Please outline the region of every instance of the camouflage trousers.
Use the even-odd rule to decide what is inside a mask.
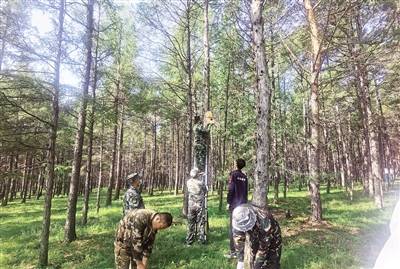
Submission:
[[[206,241],[205,224],[206,224],[204,211],[204,207],[202,206],[190,206],[190,204],[189,204],[187,220],[188,220],[188,228],[186,240],[186,244],[192,244],[196,237],[196,233],[198,236],[198,240],[203,243],[207,242]]]
[[[195,159],[196,165],[200,172],[205,170],[206,159],[207,153],[207,146],[203,144],[195,144],[194,149]]]
[[[136,269],[136,263],[125,247],[125,245],[119,242],[114,242],[114,246],[115,262],[116,269]]]

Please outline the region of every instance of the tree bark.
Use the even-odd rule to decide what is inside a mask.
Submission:
[[[100,205],[100,196],[102,179],[103,171],[103,159],[104,141],[103,137],[104,133],[104,120],[102,120],[101,124],[100,143],[100,153],[99,166],[99,170],[97,186],[96,205],[96,211],[97,215],[99,213]]]
[[[204,34],[203,39],[204,45],[203,43],[204,49],[204,61],[203,80],[204,86],[205,102],[203,114],[207,111],[211,110],[210,109],[210,57],[209,36],[209,0],[204,0]]]
[[[49,135],[48,161],[47,165],[48,169],[48,176],[46,186],[46,193],[44,205],[42,227],[40,243],[38,266],[43,267],[47,266],[48,262],[49,233],[50,229],[50,221],[53,191],[53,186],[55,177],[55,173],[54,169],[55,165],[56,147],[57,134],[59,115],[59,103],[60,81],[60,72],[62,49],[63,32],[64,26],[65,4],[65,0],[60,0],[58,25],[57,44],[57,54],[55,64],[54,89],[52,104],[52,118]]]
[[[122,165],[123,159],[122,161],[123,152],[124,132],[124,121],[123,117],[124,113],[124,106],[122,103],[122,106],[120,116],[120,123],[118,139],[117,163],[117,167],[116,176],[117,181],[115,187],[115,191],[114,200],[118,200],[119,198],[121,186],[122,178]]]
[[[256,122],[257,126],[256,143],[256,163],[254,177],[254,185],[253,202],[259,206],[263,207],[267,205],[267,189],[269,178],[269,168],[268,170],[270,140],[269,142],[269,115],[271,99],[271,90],[267,81],[267,73],[264,38],[264,22],[262,14],[263,12],[264,0],[252,0],[251,9],[252,34],[253,40],[253,48],[256,76],[256,102],[257,117]]]
[[[180,120],[176,119],[175,124],[176,135],[175,152],[175,178],[174,195],[177,195],[178,193],[179,188],[180,166],[180,138],[179,121]]]
[[[89,209],[89,205],[90,187],[92,179],[92,168],[93,146],[93,138],[95,118],[96,108],[96,99],[97,77],[98,53],[98,48],[99,32],[97,32],[96,39],[96,43],[94,59],[93,76],[92,88],[92,92],[91,109],[89,117],[88,143],[88,152],[86,172],[85,178],[84,193],[84,202],[82,216],[82,224],[85,225],[87,224],[87,218]],[[98,24],[99,27],[99,21]]]
[[[12,173],[14,169],[14,157],[12,154],[9,158],[9,174],[4,187],[5,188],[4,193],[3,199],[1,205],[3,206],[7,206],[9,198],[10,189],[11,181],[11,177],[13,177],[16,175],[12,175]]]
[[[186,140],[185,147],[186,145],[185,156],[185,166],[183,184],[184,182],[184,198],[183,203],[182,214],[185,218],[187,216],[188,206],[188,197],[186,189],[186,181],[189,177],[190,170],[192,169],[192,163],[193,131],[193,100],[192,77],[192,69],[191,46],[191,14],[192,0],[186,0],[186,35],[187,33],[186,42],[187,42],[186,47],[187,52],[186,59],[187,85],[187,117],[186,136]]]
[[[309,167],[311,208],[311,221],[316,222],[320,222],[322,219],[322,207],[320,195],[320,151],[320,136],[319,101],[319,76],[322,64],[322,44],[316,19],[313,7],[311,0],[304,0],[304,4],[307,14],[308,23],[310,28],[312,51],[311,85],[311,91],[309,104],[311,112],[310,117],[311,134],[310,139],[310,163]]]
[[[87,9],[87,21],[86,44],[86,53],[85,74],[82,92],[82,103],[78,118],[78,129],[76,134],[74,150],[74,156],[71,180],[70,185],[68,201],[67,217],[64,230],[64,241],[69,242],[76,240],[76,233],[75,229],[76,223],[76,208],[78,191],[79,185],[82,156],[82,151],[84,139],[84,134],[86,123],[86,112],[88,100],[88,91],[90,79],[92,56],[93,12],[94,0],[88,0]]]

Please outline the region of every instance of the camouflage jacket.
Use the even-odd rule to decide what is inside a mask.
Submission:
[[[207,190],[203,180],[201,178],[197,179],[193,178],[190,178],[187,182],[188,195],[189,201],[189,206],[196,206],[200,207],[203,205],[205,197]]]
[[[125,217],[121,220],[118,226],[115,239],[115,243],[126,249],[127,252],[131,254],[131,255],[135,261],[142,260],[143,256],[150,256],[157,231],[152,229],[152,221],[157,213],[155,211],[147,209],[138,209],[129,211]]]
[[[145,208],[143,200],[139,190],[132,186],[131,185],[124,195],[123,202],[123,215],[125,216],[130,210],[137,209],[141,209]]]
[[[195,162],[197,167],[200,171],[204,171],[205,170],[205,166],[207,153],[207,147],[209,139],[209,130],[206,128],[200,123],[199,123],[194,126],[195,139],[194,140],[194,148]]]
[[[251,256],[251,262],[253,266],[252,268],[258,269],[269,268],[269,263],[280,260],[282,243],[281,232],[279,224],[268,210],[253,206],[253,208],[257,215],[257,219],[254,228],[248,232],[250,236]],[[243,253],[245,242],[245,234],[241,233],[234,234],[235,246],[238,253]]]

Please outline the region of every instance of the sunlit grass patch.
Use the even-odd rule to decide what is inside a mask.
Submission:
[[[270,204],[282,227],[284,241],[282,263],[282,269],[310,268],[321,269],[358,268],[366,262],[362,254],[364,246],[370,242],[372,232],[379,230],[384,234],[396,197],[393,192],[385,196],[385,210],[376,209],[372,200],[363,196],[359,188],[355,193],[353,202],[348,201],[343,190],[333,189],[331,194],[321,193],[324,211],[324,224],[313,226],[307,221],[311,209],[307,191],[289,191],[286,199],[281,198],[275,203]],[[210,230],[208,244],[202,245],[197,243],[187,248],[184,243],[186,232],[186,221],[181,215],[182,195],[175,196],[168,193],[156,193],[151,197],[144,195],[144,200],[147,208],[171,212],[174,217],[173,227],[158,233],[153,253],[150,259],[150,268],[159,269],[192,268],[190,269],[219,268],[227,269],[235,267],[235,263],[222,257],[228,250],[228,215],[226,211],[218,212],[218,195],[209,195],[209,214]],[[121,200],[113,202],[112,206],[104,207],[102,202],[99,215],[95,211],[95,198],[92,194],[88,222],[86,226],[81,225],[82,198],[78,200],[77,217],[77,230],[78,240],[69,244],[63,243],[65,217],[66,213],[67,197],[55,197],[53,202],[49,258],[50,268],[114,268],[113,242],[116,226],[122,215]],[[42,219],[43,200],[29,200],[25,205],[16,200],[0,210],[0,268],[36,268]],[[291,219],[286,219],[284,213],[290,209],[293,215]],[[367,263],[373,263],[374,256]]]

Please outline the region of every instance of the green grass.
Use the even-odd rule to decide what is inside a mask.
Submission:
[[[388,193],[385,198],[385,210],[375,209],[372,201],[362,196],[361,192],[357,191],[353,202],[347,201],[343,190],[334,190],[328,196],[323,189],[322,194],[325,224],[313,227],[306,221],[309,214],[309,200],[306,192],[290,191],[286,200],[281,199],[271,206],[281,225],[284,239],[282,269],[304,268],[309,269],[329,269],[358,268],[372,266],[378,252],[388,234],[387,227],[396,198],[394,192]],[[157,269],[194,268],[235,268],[235,263],[222,257],[228,250],[228,217],[226,212],[218,212],[218,197],[210,194],[209,205],[210,228],[209,243],[205,246],[197,244],[189,248],[185,247],[186,223],[180,216],[183,196],[164,195],[158,194],[152,197],[144,196],[146,207],[162,211],[168,211],[173,214],[175,223],[172,228],[159,232],[150,261],[150,268]],[[63,227],[65,222],[67,197],[58,197],[53,200],[49,258],[50,268],[114,268],[113,244],[115,228],[121,216],[121,201],[114,201],[111,207],[101,208],[99,216],[91,210],[87,226],[77,225],[78,240],[69,244],[63,243]],[[0,209],[0,268],[36,268],[41,227],[43,200],[30,200],[24,205],[18,200]],[[294,215],[292,219],[284,219],[283,214],[286,209],[291,209]],[[82,199],[78,203],[78,224],[81,218]],[[90,206],[94,208],[94,194]]]

